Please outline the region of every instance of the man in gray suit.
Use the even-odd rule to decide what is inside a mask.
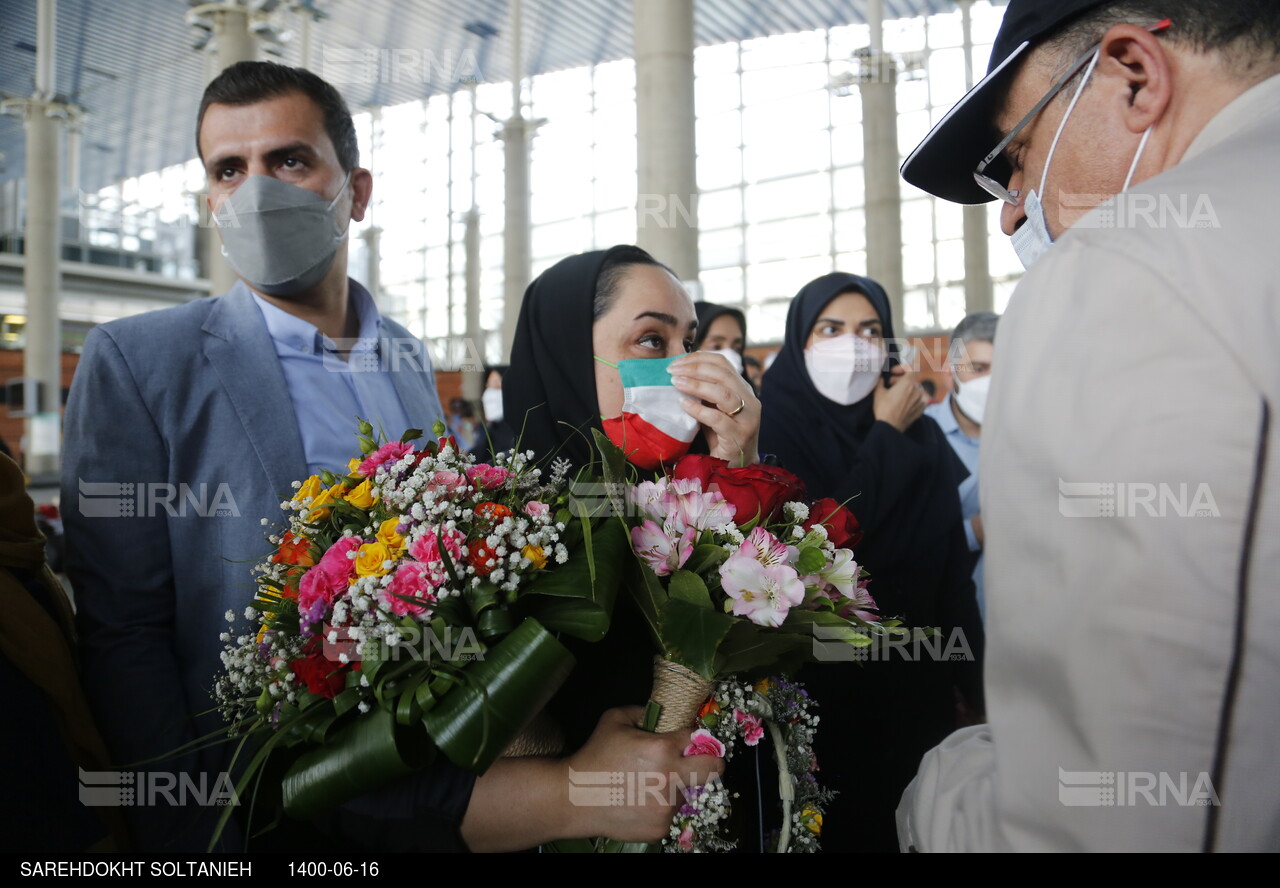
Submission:
[[[196,134],[225,253],[242,280],[225,296],[103,324],[88,335],[68,402],[63,486],[71,579],[77,595],[86,688],[112,755],[121,766],[155,758],[221,728],[210,697],[228,611],[239,612],[252,597],[251,566],[269,551],[263,519],[276,522],[293,483],[322,468],[342,470],[352,453],[357,414],[394,437],[407,427],[429,428],[442,414],[429,361],[409,331],[379,315],[367,291],[346,277],[347,227],[365,214],[373,184],[369,172],[359,167],[354,127],[340,94],[312,73],[262,61],[232,65],[207,87]],[[635,728],[636,714],[614,709],[603,717],[591,742],[569,760],[505,759],[479,779],[444,764],[355,807],[400,822],[419,848],[517,849],[553,839],[602,833],[624,840],[663,837],[673,809],[668,805],[574,809],[568,803],[569,770],[698,772],[719,771],[719,761],[680,757],[688,736],[650,735]],[[203,850],[217,809],[197,804],[188,784],[215,798],[230,752],[225,743],[152,766],[182,774],[183,781],[158,793],[150,775],[135,796],[133,827],[141,850]],[[390,828],[350,828],[351,835],[386,837]]]

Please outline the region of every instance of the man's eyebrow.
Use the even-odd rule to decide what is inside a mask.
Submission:
[[[273,149],[265,154],[269,162],[278,162],[289,156],[298,155],[303,155],[310,158],[316,157],[318,153],[314,147],[305,142],[298,141]],[[239,153],[231,153],[217,156],[206,163],[206,169],[212,170],[244,163],[244,155]]]

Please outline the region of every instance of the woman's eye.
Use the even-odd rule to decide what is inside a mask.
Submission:
[[[665,342],[662,337],[654,334],[650,334],[642,337],[636,343],[647,349],[660,350],[665,350]]]
[[[694,340],[690,339],[686,339],[683,341],[684,351],[687,353],[692,353],[694,350]]]

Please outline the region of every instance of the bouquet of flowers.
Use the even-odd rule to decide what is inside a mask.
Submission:
[[[501,454],[491,465],[461,453],[437,422],[434,441],[423,443],[417,429],[392,442],[375,441],[371,425],[360,422],[361,455],[351,460],[344,475],[325,472],[299,482],[281,508],[290,513],[284,532],[269,537],[275,551],[255,568],[257,593],[244,612],[249,631],[236,632],[233,611],[215,697],[235,736],[262,740],[236,788],[238,796],[276,747],[291,750],[281,787],[284,810],[303,818],[425,766],[438,751],[461,767],[481,773],[499,756],[558,752],[555,731],[540,729],[535,718],[572,668],[573,658],[554,635],[561,632],[595,642],[605,635],[628,544],[619,523],[591,515],[566,495],[568,463],[556,462],[545,480],[526,453]]]
[[[882,618],[867,588],[869,579],[848,548],[860,539],[856,518],[842,505],[829,498],[806,504],[802,482],[784,469],[761,464],[733,468],[724,459],[690,454],[678,460],[664,477],[635,484],[619,484],[614,510],[624,515],[634,552],[644,565],[632,587],[656,642],[655,679],[645,727],[658,732],[692,728],[706,713],[706,700],[716,700],[716,683],[750,681],[792,671],[809,661],[854,659],[848,646],[866,646],[907,633],[898,620]],[[804,781],[788,761],[812,762],[811,733],[792,732],[794,706],[780,712],[776,704],[756,693],[747,708],[737,707],[727,737],[754,745],[765,730],[773,732],[788,825],[796,786],[813,780],[806,769]],[[677,817],[668,851],[716,848],[704,810],[697,816]],[[805,823],[809,842],[780,842],[779,850],[815,850],[823,796],[815,790],[802,809],[811,812]],[[618,454],[605,458],[605,479],[619,482],[625,471]],[[782,678],[771,685],[795,690],[807,702],[803,690]],[[732,733],[745,723],[760,729],[760,734]],[[690,840],[689,829],[704,837],[701,845]],[[693,742],[687,754],[707,751]],[[714,800],[714,791],[697,797]]]

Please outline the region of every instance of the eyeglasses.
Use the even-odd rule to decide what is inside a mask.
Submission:
[[[976,183],[986,191],[998,199],[1015,206],[1019,204],[1020,190],[1009,190],[1006,184],[984,174],[987,167],[1004,152],[1007,147],[1017,136],[1096,54],[1101,44],[1094,46],[1053,83],[1048,91],[1042,98],[977,166],[973,174]],[[1157,33],[1171,26],[1173,21],[1167,18],[1145,28],[1152,33]]]

